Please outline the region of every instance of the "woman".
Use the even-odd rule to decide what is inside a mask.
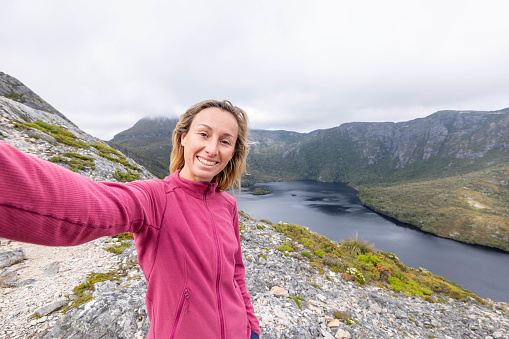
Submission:
[[[24,154],[0,141],[0,237],[52,246],[76,245],[104,236],[127,232],[134,233],[139,262],[147,281],[147,310],[151,324],[148,338],[259,338],[259,325],[245,285],[244,272],[240,243],[237,207],[234,199],[224,191],[236,181],[240,188],[240,178],[245,169],[248,150],[247,139],[247,117],[245,112],[226,101],[209,100],[194,105],[182,116],[173,133],[173,146],[170,169],[171,175],[162,180],[137,181],[125,184],[92,181],[53,164]]]

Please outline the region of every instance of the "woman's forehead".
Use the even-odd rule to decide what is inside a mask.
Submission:
[[[196,128],[200,127],[219,132],[222,134],[228,134],[234,137],[237,137],[239,128],[238,123],[236,119],[232,113],[223,110],[215,107],[211,107],[203,110],[198,113],[194,118],[191,124],[191,128]]]

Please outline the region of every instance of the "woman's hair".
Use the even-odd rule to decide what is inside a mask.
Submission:
[[[241,109],[233,105],[228,101],[207,100],[196,104],[191,107],[182,115],[173,132],[172,137],[172,141],[173,149],[171,153],[170,168],[170,173],[173,173],[183,168],[185,163],[184,156],[184,148],[181,142],[182,135],[188,133],[192,122],[196,115],[206,108],[215,107],[230,113],[235,117],[238,124],[238,133],[233,156],[224,169],[213,178],[218,183],[217,190],[226,190],[236,182],[240,192],[241,182],[241,177],[246,169],[246,161],[250,146],[249,147],[247,138],[248,132],[248,123],[247,114]]]

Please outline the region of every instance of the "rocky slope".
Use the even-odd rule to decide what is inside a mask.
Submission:
[[[46,160],[52,161],[97,181],[123,181],[122,174],[133,173],[137,178],[146,179],[155,177],[148,170],[107,145],[102,141],[85,133],[66,119],[56,114],[32,108],[22,103],[0,96],[0,139],[16,147],[21,150]]]
[[[141,163],[154,174],[160,178],[163,178],[169,174],[170,155],[172,150],[172,133],[179,119],[160,118],[144,118],[140,120],[131,128],[116,135],[109,143],[122,151]]]
[[[57,110],[17,79],[0,71],[0,96],[6,97],[22,103],[27,106],[35,109],[57,115],[61,118],[67,121],[68,124],[75,125],[63,115]]]

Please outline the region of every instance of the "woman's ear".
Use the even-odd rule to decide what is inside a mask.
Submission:
[[[187,134],[185,133],[184,132],[181,136],[180,140],[181,142],[182,147],[186,146],[185,145],[185,139]]]

